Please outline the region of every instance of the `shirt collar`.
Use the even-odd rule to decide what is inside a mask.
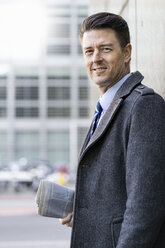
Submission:
[[[103,109],[103,113],[107,110],[111,103],[116,93],[121,86],[131,75],[131,73],[130,73],[126,75],[115,84],[106,91],[99,99],[101,105]]]

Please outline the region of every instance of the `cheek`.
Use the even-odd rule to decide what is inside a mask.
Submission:
[[[117,57],[119,58],[115,58],[117,59],[113,61],[112,65],[114,70],[118,70],[119,66],[120,68],[122,64],[122,61],[120,57]]]
[[[91,67],[89,62],[85,62],[85,66],[88,72],[90,72],[90,67]]]

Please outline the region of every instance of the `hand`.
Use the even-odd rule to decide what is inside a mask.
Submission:
[[[65,225],[69,227],[72,227],[72,224],[73,212],[69,214],[68,215],[68,216],[62,219],[59,219],[62,225]]]

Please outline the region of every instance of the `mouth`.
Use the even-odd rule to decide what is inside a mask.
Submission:
[[[108,68],[104,67],[96,67],[92,68],[92,72],[93,71],[97,73],[101,73],[106,71],[105,70]]]

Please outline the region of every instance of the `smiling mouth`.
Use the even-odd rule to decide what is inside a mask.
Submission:
[[[96,68],[91,69],[95,72],[103,72],[108,68],[104,67],[99,67],[97,68]]]

